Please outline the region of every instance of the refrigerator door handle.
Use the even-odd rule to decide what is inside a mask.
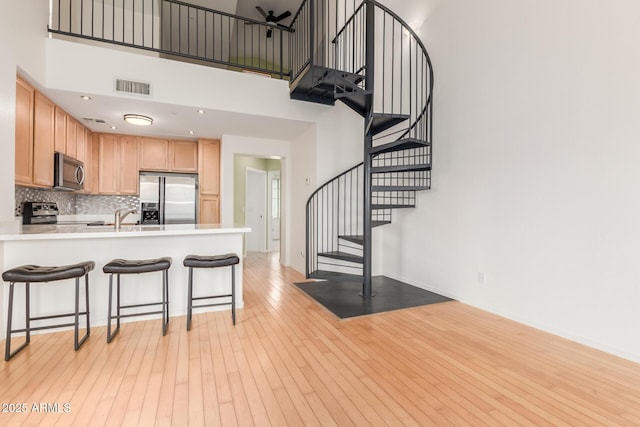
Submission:
[[[161,176],[158,178],[159,182],[159,220],[160,224],[165,224],[165,177]]]

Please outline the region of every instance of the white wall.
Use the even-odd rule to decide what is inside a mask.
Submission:
[[[435,67],[434,154],[433,190],[418,195],[418,209],[397,214],[393,226],[384,232],[385,273],[457,298],[461,301],[640,362],[640,264],[637,259],[640,252],[640,169],[636,163],[639,157],[640,57],[637,52],[639,3],[632,0],[616,0],[605,3],[594,0],[543,0],[515,2],[507,0],[452,0],[439,3],[423,26],[422,35]],[[486,284],[479,284],[478,273],[486,273]]]

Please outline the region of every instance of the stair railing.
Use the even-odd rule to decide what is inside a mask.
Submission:
[[[319,260],[318,253],[339,251],[339,236],[361,235],[363,228],[362,218],[363,212],[363,196],[362,192],[363,174],[363,164],[360,163],[321,185],[309,198],[306,205],[306,244],[307,254],[306,273],[307,277],[319,269],[323,263]],[[362,274],[361,269],[353,268],[352,274]]]
[[[278,78],[289,77],[289,29],[259,21],[174,0],[52,0],[49,28],[50,33],[141,49],[188,60],[202,61],[241,70],[249,70],[269,74]]]

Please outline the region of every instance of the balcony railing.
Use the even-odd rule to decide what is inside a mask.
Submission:
[[[290,69],[288,50],[291,32],[288,28],[172,0],[52,0],[49,29],[51,33],[152,51],[160,54],[216,64],[227,67],[266,73],[280,78],[289,77]]]

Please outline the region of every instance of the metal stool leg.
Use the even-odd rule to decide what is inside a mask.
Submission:
[[[232,322],[234,326],[236,323],[235,302],[235,265],[232,265],[232,282],[231,295],[232,315]]]
[[[86,318],[86,322],[87,336],[90,335],[90,315],[89,294],[89,276],[87,273],[85,276],[85,296]]]
[[[162,328],[162,335],[165,337],[168,326],[168,271],[164,270],[162,274],[162,319],[163,323]]]
[[[25,302],[26,306],[25,315],[25,333],[26,331],[25,341],[19,348],[12,352],[11,351],[11,336],[13,331],[12,326],[13,303],[14,299],[14,288],[15,282],[11,282],[10,285],[9,296],[8,313],[6,337],[5,348],[5,361],[8,361],[15,355],[27,346],[30,342],[30,317],[29,308],[30,304],[29,299],[29,282],[25,282]]]
[[[77,351],[84,342],[85,342],[89,335],[89,315],[88,292],[88,275],[85,275],[85,295],[86,293],[85,305],[87,320],[87,328],[85,333],[83,337],[79,339],[79,318],[80,314],[79,305],[79,299],[80,277],[75,278],[75,314],[74,337],[74,350]]]
[[[112,335],[111,329],[112,321],[112,299],[113,289],[112,291],[113,285],[113,274],[110,274],[109,279],[109,293],[108,314],[107,337],[107,343],[110,343],[115,336],[119,330],[119,285],[118,288],[118,295],[117,302],[118,306],[117,317],[117,325]],[[118,285],[119,283],[119,276],[118,278]]]
[[[192,314],[193,300],[192,302],[193,282],[193,267],[189,267],[188,286],[188,299],[187,304],[188,302],[187,311],[187,331],[189,331],[191,327]]]

